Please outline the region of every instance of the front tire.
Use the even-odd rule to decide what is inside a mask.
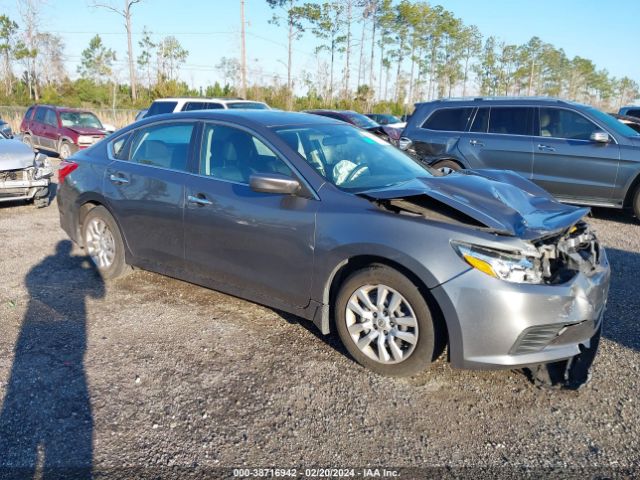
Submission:
[[[114,279],[123,275],[128,269],[125,259],[124,245],[122,237],[118,227],[115,221],[107,209],[102,206],[98,206],[89,211],[82,225],[82,232],[85,250],[87,254],[93,262],[101,276],[105,279]]]
[[[433,168],[439,171],[445,175],[461,170],[462,168],[460,164],[453,160],[442,160],[432,165],[432,169]]]
[[[351,355],[358,363],[379,374],[398,377],[415,375],[427,369],[431,363],[434,351],[434,326],[430,310],[423,296],[416,285],[398,271],[384,265],[377,264],[355,272],[347,278],[340,288],[335,305],[335,318],[337,330],[342,342]]]

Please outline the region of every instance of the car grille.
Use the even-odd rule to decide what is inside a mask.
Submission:
[[[30,171],[26,169],[21,170],[16,170],[4,171],[0,172],[0,181],[26,181],[31,179],[30,175]]]
[[[547,346],[558,334],[566,325],[558,324],[560,325],[550,325],[536,326],[528,328],[521,334],[511,349],[510,354],[515,355],[538,352]]]

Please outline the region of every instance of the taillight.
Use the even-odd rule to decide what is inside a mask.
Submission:
[[[65,178],[78,167],[78,163],[68,160],[64,160],[59,164],[58,175],[58,184],[61,185],[63,184]]]

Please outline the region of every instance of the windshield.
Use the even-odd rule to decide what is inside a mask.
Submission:
[[[379,123],[383,124],[387,124],[402,123],[402,121],[398,118],[390,114],[379,114]]]
[[[359,114],[355,112],[345,112],[344,114],[352,123],[361,128],[367,129],[372,128],[378,127],[379,125],[378,123],[363,114]]]
[[[226,106],[230,109],[268,109],[267,105],[257,102],[229,102]]]
[[[60,116],[63,127],[86,127],[98,129],[103,129],[103,126],[100,121],[93,113],[87,112],[62,112]]]
[[[344,190],[356,193],[368,190],[375,190],[406,182],[419,177],[431,177],[431,173],[423,166],[399,150],[372,134],[348,125],[315,125],[313,126],[281,127],[274,130],[287,144],[296,151],[322,176],[334,185]]]
[[[638,132],[629,127],[610,115],[592,107],[588,107],[587,111],[601,123],[605,125],[609,129],[615,133],[619,135],[630,137],[639,136]]]

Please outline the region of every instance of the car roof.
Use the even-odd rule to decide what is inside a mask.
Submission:
[[[79,108],[59,106],[52,105],[46,104],[35,104],[28,108],[39,107],[43,107],[50,108],[59,112],[68,112],[89,113],[94,113],[91,110]]]
[[[264,103],[264,102],[252,100],[247,100],[242,98],[236,97],[174,97],[169,98],[159,98],[153,101],[156,102],[169,102],[194,101],[209,102],[213,101],[220,102],[255,103]]]
[[[504,97],[496,96],[486,96],[484,97],[467,97],[447,98],[439,99],[427,102],[421,102],[415,103],[416,107],[421,105],[442,104],[456,104],[479,105],[483,104],[526,105],[561,105],[584,106],[586,105],[575,102],[552,97],[540,96],[508,96]]]
[[[157,121],[176,119],[183,119],[187,118],[201,120],[213,120],[232,121],[240,125],[251,127],[259,126],[268,127],[304,125],[320,125],[333,124],[344,125],[344,122],[326,117],[307,113],[272,110],[195,110],[191,111],[171,113],[158,115],[146,118],[135,124],[138,125],[150,123]]]

